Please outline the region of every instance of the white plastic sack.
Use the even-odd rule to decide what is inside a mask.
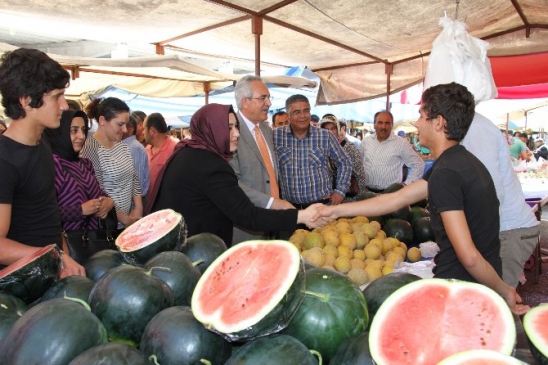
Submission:
[[[464,85],[474,95],[476,104],[480,102],[492,99],[497,96],[497,91],[492,74],[490,62],[487,56],[488,43],[478,38],[472,36],[467,32],[465,23],[442,17],[439,22],[443,29],[439,36],[434,40],[426,72],[424,87],[426,89],[432,86],[454,82]]]

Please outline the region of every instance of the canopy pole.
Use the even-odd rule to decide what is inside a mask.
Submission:
[[[210,82],[204,82],[203,86],[205,97],[205,104],[208,105],[209,103],[209,93],[211,90],[211,86]]]
[[[389,63],[385,65],[385,72],[387,76],[387,80],[386,85],[387,85],[386,94],[386,111],[390,111],[391,107],[390,106],[390,100],[391,80],[391,75],[393,72],[393,65]]]
[[[262,35],[263,27],[263,18],[253,14],[252,19],[252,32],[255,36],[255,75],[260,77],[260,64],[261,60],[260,51],[260,36]]]

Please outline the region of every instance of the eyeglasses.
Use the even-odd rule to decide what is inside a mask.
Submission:
[[[248,99],[254,99],[262,101],[263,103],[266,102],[267,98],[269,101],[273,101],[273,96],[271,95],[263,95],[259,97],[251,97]]]
[[[311,110],[308,108],[307,108],[303,110],[295,110],[291,112],[291,115],[297,117],[299,117],[304,114],[305,115],[309,115],[311,114]]]

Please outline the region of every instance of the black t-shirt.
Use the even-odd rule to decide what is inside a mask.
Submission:
[[[55,177],[53,156],[51,150],[47,144],[42,142],[35,146],[28,146],[15,141],[3,135],[0,135],[0,204],[11,204],[11,222],[7,238],[29,246],[41,247],[54,243],[61,245],[61,234],[62,228],[59,210],[57,203],[54,182]]]
[[[443,152],[423,178],[428,182],[429,207],[431,214],[431,220],[435,238],[440,250],[435,259],[436,266],[434,270],[434,276],[441,278],[450,278],[476,282],[461,264],[451,243],[448,238],[441,219],[440,212],[460,210],[464,212],[474,244],[485,260],[491,264],[500,277],[502,273],[502,266],[500,256],[499,223],[499,203],[491,176],[483,164],[472,154],[460,145],[456,145]]]

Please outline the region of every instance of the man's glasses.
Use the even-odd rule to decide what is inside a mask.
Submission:
[[[269,101],[273,101],[273,96],[271,95],[263,95],[259,97],[252,97],[248,99],[254,99],[262,101],[263,103],[266,102],[267,98]]]

